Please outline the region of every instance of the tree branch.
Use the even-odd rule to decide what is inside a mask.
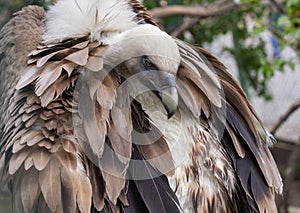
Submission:
[[[192,6],[176,5],[172,5],[153,9],[150,11],[150,15],[155,18],[161,18],[174,15],[196,16],[200,18],[204,18],[216,16],[240,7],[242,5],[236,3],[232,1],[225,0],[221,0],[217,2],[212,4],[211,4],[206,7],[198,6]]]
[[[184,17],[183,23],[180,26],[176,27],[176,28],[171,34],[172,36],[177,37],[183,32],[188,29],[199,21],[199,17],[192,17],[186,16],[188,17]]]
[[[299,107],[300,109],[300,98],[298,101],[291,106],[285,114],[281,116],[279,120],[274,126],[271,130],[271,134],[275,135],[276,132],[284,122],[288,119],[291,114],[295,112]]]
[[[300,146],[300,143],[296,142],[298,141],[292,140],[291,140],[279,137],[275,137],[275,138],[278,143],[275,144],[279,144],[276,146],[282,146],[280,145],[284,146],[288,146],[291,147]]]

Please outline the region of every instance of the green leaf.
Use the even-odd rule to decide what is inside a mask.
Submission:
[[[291,61],[288,61],[287,64],[290,68],[291,70],[295,70],[295,63]]]
[[[253,34],[255,37],[259,36],[262,32],[266,31],[266,28],[263,26],[255,26],[253,29]]]
[[[283,16],[280,16],[277,22],[278,26],[281,27],[285,27],[289,25],[290,23],[289,17],[285,15],[281,15]]]
[[[287,0],[287,7],[289,7],[296,6],[300,4],[300,1],[298,0]]]

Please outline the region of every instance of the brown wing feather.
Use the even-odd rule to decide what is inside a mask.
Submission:
[[[102,57],[107,47],[98,42],[90,42],[86,36],[75,40],[68,40],[46,46],[38,46],[39,39],[35,46],[22,55],[23,63],[18,69],[23,71],[22,76],[16,75],[17,80],[13,79],[14,83],[18,92],[14,93],[10,91],[13,101],[9,106],[8,110],[1,108],[6,114],[0,119],[6,119],[6,123],[1,134],[1,144],[0,148],[1,158],[5,159],[4,173],[8,174],[11,183],[17,186],[25,187],[17,177],[21,175],[28,179],[31,174],[26,172],[30,170],[38,171],[39,186],[34,205],[47,211],[70,211],[76,209],[86,212],[93,205],[89,201],[93,195],[94,207],[100,211],[104,206],[104,199],[112,207],[117,204],[118,197],[122,195],[122,201],[127,203],[126,198],[121,192],[125,186],[125,177],[131,155],[131,133],[132,129],[130,107],[125,105],[119,106],[115,105],[116,89],[119,83],[119,76],[108,74],[102,68],[103,64]],[[88,165],[92,162],[87,158],[78,158],[83,155],[79,142],[86,153],[93,153],[90,157],[96,165],[100,166],[100,170]],[[15,195],[15,199],[21,209],[27,210],[32,207],[32,202],[23,206],[22,196]],[[120,155],[102,155],[105,147],[113,150]],[[102,180],[86,179],[89,174],[93,177],[102,177]],[[78,122],[75,118],[80,119],[75,130],[72,122]],[[62,202],[61,196],[65,196],[66,202]],[[51,171],[61,171],[61,175],[57,172],[51,174]],[[85,168],[94,168],[85,172]],[[100,191],[92,190],[92,186]],[[4,102],[10,103],[4,97]],[[70,181],[77,183],[70,185]],[[58,191],[56,197],[54,191]],[[115,127],[113,122],[118,123]]]
[[[132,124],[142,132],[150,129],[148,116],[139,109],[115,104],[116,89],[120,80],[118,76],[110,76],[102,82],[92,80],[93,73],[101,73],[103,64],[102,57],[106,47],[99,43],[92,43],[85,37],[46,46],[38,46],[43,28],[44,11],[38,7],[26,7],[0,31],[0,91],[2,95],[0,99],[1,129],[0,157],[4,162],[4,177],[9,180],[15,193],[14,197],[16,206],[21,212],[31,211],[35,209],[45,212],[55,211],[62,212],[89,211],[93,206],[99,211],[120,211],[129,203],[133,204],[133,200],[128,201],[124,195],[132,186],[124,179],[132,153],[130,145],[124,149],[124,140],[131,140]],[[203,49],[193,48],[177,40],[182,56],[182,62],[178,77],[183,87],[177,89],[190,110],[196,117],[206,115],[199,120],[204,121],[206,129],[213,124],[214,112],[227,128],[221,141],[235,170],[238,180],[236,197],[242,196],[240,205],[242,210],[264,211],[271,212],[275,211],[274,196],[273,189],[280,191],[281,181],[276,165],[265,143],[262,141],[256,126],[256,121],[260,122],[237,82],[228,74],[224,66],[216,59]],[[135,150],[141,159],[151,159],[163,153],[168,153],[168,147],[163,138],[158,141],[145,147],[138,146]],[[128,2],[137,14],[137,22],[142,23],[156,24],[138,0],[129,0]],[[75,84],[78,80],[80,72],[85,72],[89,84],[85,84],[86,90],[80,90],[85,99],[77,101]],[[170,192],[169,197],[164,197],[176,210],[178,202],[175,195],[171,190],[164,176],[156,180]],[[151,203],[150,209],[156,209],[148,195],[144,191],[148,186],[135,183],[144,204]],[[73,118],[71,113],[75,113],[80,120],[77,138],[74,137]],[[101,168],[96,168],[83,153],[82,147],[93,154],[90,159]],[[164,170],[160,162],[153,161],[151,166],[159,170]],[[114,153],[107,152],[103,155],[104,149],[111,149],[124,156],[125,160]],[[33,188],[31,178],[40,181]],[[219,111],[228,108],[226,117]],[[172,157],[168,156],[167,163],[172,164]],[[220,95],[224,89],[225,99]],[[30,58],[26,57],[31,51]],[[8,89],[5,85],[12,85]],[[210,71],[214,68],[216,73]],[[90,109],[87,113],[86,107]],[[120,122],[125,124],[119,126]],[[162,189],[158,189],[160,194]]]
[[[86,41],[86,37],[75,41],[68,41],[49,47],[38,47],[43,29],[44,9],[37,7],[26,7],[0,31],[0,42],[2,59],[0,63],[1,73],[1,131],[0,156],[4,161],[3,176],[12,186],[14,201],[17,209],[23,212],[41,211],[46,212],[74,212],[78,210],[82,212],[87,212],[91,209],[92,185],[85,170],[90,162],[85,158],[79,158],[82,154],[77,142],[74,137],[73,130],[72,116],[71,112],[75,104],[72,100],[74,83],[78,76],[75,70],[81,63],[88,62],[83,58],[88,58],[90,53],[85,50],[90,50],[99,58],[99,53],[94,51],[99,46]],[[37,48],[41,48],[31,53],[30,65],[26,68],[29,53]]]
[[[245,124],[250,130],[254,136],[253,140],[256,141],[259,151],[263,156],[259,159],[268,159],[269,163],[266,164],[268,168],[266,169],[269,171],[263,171],[266,173],[272,174],[272,180],[266,180],[270,183],[269,187],[274,187],[278,192],[282,186],[282,182],[275,162],[268,148],[265,140],[260,135],[260,127],[264,127],[261,121],[256,113],[254,109],[247,99],[245,94],[242,90],[237,81],[230,75],[225,67],[219,61],[206,51],[202,49],[199,49],[201,52],[209,61],[214,67],[223,85],[224,92],[227,99],[227,103],[234,107],[234,109],[239,111],[239,114],[246,120]],[[224,82],[230,82],[231,87],[226,86]],[[231,96],[228,94],[235,94],[236,98]],[[254,122],[258,121],[259,125]],[[236,96],[239,97],[237,101]],[[268,176],[267,174],[264,175]]]
[[[216,107],[221,107],[222,98],[221,93],[221,86],[217,74],[211,71],[211,70],[203,61],[198,54],[193,48],[181,41],[176,39],[176,41],[179,47],[181,56],[182,58],[181,65],[179,68],[177,76],[178,78],[178,90],[182,99],[190,106],[188,106],[192,113],[197,117],[199,117],[202,110],[209,118],[209,109],[211,108],[211,104]]]
[[[225,132],[221,139],[225,149],[228,154],[233,165],[237,176],[239,180],[237,191],[241,190],[245,197],[245,201],[254,211],[265,212],[277,212],[274,197],[274,191],[281,193],[282,181],[275,162],[265,142],[260,135],[259,131],[262,127],[262,124],[238,83],[233,78],[227,71],[224,65],[209,53],[203,49],[194,47],[194,48],[206,63],[212,67],[221,83],[224,92],[223,107],[219,108],[212,105],[211,108],[225,127]],[[224,109],[225,115],[225,121],[223,117],[222,108]],[[206,93],[206,99],[210,100]],[[214,95],[220,95],[215,93]]]
[[[161,132],[154,125],[150,123],[148,115],[143,111],[141,105],[137,101],[133,101],[131,105],[132,111],[133,125],[136,132],[133,136],[133,140],[136,144],[136,146],[140,153],[152,166],[163,174],[167,174],[171,175],[173,171],[174,165],[173,159],[168,147],[167,143],[163,137]]]

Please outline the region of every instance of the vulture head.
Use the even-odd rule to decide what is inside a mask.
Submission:
[[[176,87],[176,77],[180,62],[180,55],[178,47],[173,38],[155,26],[147,24],[138,25],[132,29],[117,35],[104,42],[110,44],[104,56],[104,64],[114,68],[119,67],[120,74],[126,79],[135,76],[135,82],[138,81],[137,86],[141,83],[145,87],[153,92],[161,101],[166,110],[169,119],[177,108],[178,100],[178,95]]]

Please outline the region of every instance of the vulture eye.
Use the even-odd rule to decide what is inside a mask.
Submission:
[[[147,69],[154,69],[155,67],[155,66],[147,56],[143,56],[142,59],[143,66]]]

